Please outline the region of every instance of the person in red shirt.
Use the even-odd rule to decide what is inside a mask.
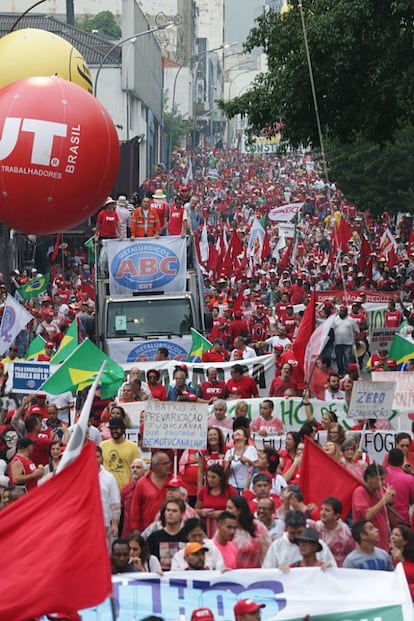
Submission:
[[[244,375],[244,367],[239,364],[234,364],[230,370],[231,378],[226,383],[226,387],[230,398],[238,398],[247,399],[257,397],[259,396],[257,385],[254,379],[248,375]]]
[[[403,319],[402,311],[396,310],[396,304],[394,300],[390,300],[388,304],[388,308],[385,312],[385,319],[384,326],[388,328],[395,328],[397,331]]]
[[[38,355],[37,360],[37,361],[42,362],[50,362],[51,358],[53,354],[54,345],[53,342],[48,341],[50,342],[46,342],[45,347],[45,352]]]
[[[104,208],[98,213],[96,225],[95,240],[104,239],[113,239],[118,238],[122,240],[119,218],[115,210],[116,205],[116,201],[109,196],[104,203]]]
[[[252,318],[249,325],[249,330],[251,337],[252,343],[257,343],[265,341],[268,338],[270,329],[270,323],[268,318],[264,316],[264,305],[259,304],[256,310],[253,314]]]
[[[134,494],[131,506],[131,530],[138,530],[140,533],[148,527],[154,520],[163,503],[166,498],[168,484],[172,477],[171,472],[171,463],[170,459],[166,453],[159,451],[152,456],[150,471],[144,476],[139,479],[135,488]]]
[[[292,373],[292,366],[288,363],[283,363],[280,376],[274,378],[272,381],[269,392],[269,397],[284,397],[285,391],[289,389],[294,390],[297,395],[298,389],[297,383],[293,381],[291,377]]]
[[[296,383],[299,390],[303,390],[305,386],[304,379],[304,372],[302,368],[299,364],[297,359],[293,351],[293,344],[288,344],[279,359],[280,370],[285,363],[290,363],[292,370],[291,377],[291,381]]]
[[[223,349],[223,342],[218,338],[213,340],[212,348],[203,353],[202,358],[202,363],[223,363],[226,359],[226,353]]]
[[[167,395],[165,387],[159,382],[160,376],[160,372],[156,369],[148,369],[146,376],[148,387],[151,393],[153,400],[167,401]]]
[[[237,337],[242,337],[246,338],[248,334],[248,326],[246,321],[242,317],[242,312],[234,310],[234,319],[231,320],[228,329],[229,342],[231,347],[234,347],[234,342]]]
[[[275,308],[277,317],[279,322],[283,323],[285,317],[286,311],[286,309],[289,304],[289,297],[287,293],[282,293],[280,301],[276,303],[276,307]]]
[[[209,333],[208,338],[212,343],[214,339],[220,339],[222,336],[226,325],[226,321],[224,317],[219,317],[219,310],[218,306],[214,306],[212,310],[212,320],[213,324],[212,328]]]
[[[287,333],[287,338],[292,340],[295,331],[298,324],[298,320],[296,315],[294,313],[293,305],[287,304],[286,310],[284,319],[282,323],[286,327]]]
[[[185,232],[187,228],[187,222],[188,216],[187,211],[184,207],[184,203],[180,196],[176,198],[170,210],[169,216],[168,229],[169,235],[176,236],[180,235],[185,237]]]
[[[226,399],[228,395],[225,382],[224,380],[218,380],[218,370],[214,367],[209,367],[206,371],[207,381],[203,381],[197,388],[197,396],[202,399],[211,403],[217,399]]]
[[[387,349],[380,349],[371,356],[367,362],[367,370],[370,372],[380,369],[378,368],[384,369],[386,363],[388,351]]]
[[[304,290],[303,280],[300,274],[296,279],[296,281],[291,286],[289,291],[290,297],[290,301],[293,305],[298,304],[302,304],[304,299],[305,289]]]
[[[168,218],[169,206],[166,200],[166,196],[162,189],[157,189],[152,196],[153,200],[150,205],[150,208],[153,208],[157,211],[160,223],[160,235],[165,235],[167,230]]]
[[[17,440],[16,448],[17,452],[10,462],[9,468],[10,486],[13,487],[18,486],[28,492],[36,488],[38,479],[43,476],[43,466],[41,465],[37,466],[31,459],[33,452],[33,446],[36,442],[28,437],[24,437]]]

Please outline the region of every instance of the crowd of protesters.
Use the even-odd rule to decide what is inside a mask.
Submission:
[[[132,197],[108,198],[96,222],[95,238],[131,238],[170,235],[195,235],[199,244],[206,226],[210,257],[202,263],[207,307],[212,311],[213,325],[207,336],[212,344],[201,360],[209,364],[205,381],[195,388],[188,380],[186,365],[178,364],[168,391],[160,383],[157,368],[144,374],[132,369],[119,395],[105,401],[96,396],[90,422],[90,441],[95,441],[105,520],[114,573],[212,569],[318,567],[340,566],[391,571],[397,563],[403,563],[410,586],[414,584],[414,534],[411,529],[414,500],[414,458],[410,433],[399,433],[384,465],[368,464],[355,439],[346,439],[344,430],[330,411],[319,421],[314,420],[309,399],[349,401],[353,384],[367,371],[395,371],[397,366],[386,350],[370,351],[367,314],[363,306],[369,292],[391,292],[385,314],[385,326],[410,333],[414,321],[410,309],[414,291],[414,236],[411,217],[405,214],[397,223],[386,211],[377,218],[357,210],[333,184],[327,186],[309,152],[291,153],[281,156],[251,156],[220,149],[195,154],[190,167],[190,154],[176,149],[170,174],[161,166]],[[8,363],[25,356],[27,346],[36,333],[46,338],[44,361],[56,351],[71,322],[77,318],[80,338],[94,336],[93,265],[86,249],[67,249],[66,270],[51,259],[49,290],[26,303],[34,321],[14,343],[0,365],[0,379],[4,400],[0,431],[4,478],[0,478],[1,504],[3,508],[52,476],[68,440],[75,394],[55,400],[38,393],[11,404],[5,396]],[[211,406],[206,450],[181,452],[178,472],[173,473],[170,452],[152,451],[149,465],[143,461],[139,445],[125,436],[130,423],[121,403],[146,400],[198,400]],[[327,431],[326,452],[360,479],[353,495],[351,515],[343,516],[341,499],[328,495],[319,506],[304,503],[300,483],[304,437],[316,439],[320,430]],[[317,306],[317,325],[335,315],[329,342],[317,360],[312,383],[307,382],[292,347],[313,290],[327,295]],[[286,432],[285,448],[279,452],[271,448],[257,450],[250,434],[284,433],[282,422],[274,412],[274,398],[301,397],[308,420],[300,431]],[[245,400],[259,397],[257,383],[247,372],[242,360],[269,354],[275,355],[275,376],[260,406],[260,415],[249,421]],[[267,218],[272,208],[301,203],[292,234],[282,235],[282,222]],[[247,257],[251,227],[256,218],[263,221],[269,247],[258,256]],[[8,292],[19,296],[18,290],[34,276],[15,269],[6,283],[0,274],[2,309]],[[216,365],[234,360],[228,381],[218,380]],[[241,244],[230,266],[224,257],[234,234]],[[374,421],[355,421],[355,432],[366,426],[382,426]],[[227,416],[228,401],[237,400],[236,417]],[[169,351],[159,352],[158,360],[169,358]],[[353,291],[353,304],[346,303],[348,293]],[[414,365],[411,361],[404,370],[412,373]],[[340,228],[341,218],[347,225],[345,234]]]

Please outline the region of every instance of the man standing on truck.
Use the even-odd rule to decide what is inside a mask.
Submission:
[[[116,205],[116,201],[109,196],[104,203],[104,208],[98,213],[96,225],[95,240],[97,241],[101,239],[113,239],[117,238],[122,240],[122,237],[120,223],[118,215],[115,210]]]
[[[131,239],[133,242],[135,238],[152,237],[159,237],[161,227],[159,217],[156,209],[152,208],[150,205],[150,198],[144,197],[141,202],[141,205],[134,210],[131,220]]]

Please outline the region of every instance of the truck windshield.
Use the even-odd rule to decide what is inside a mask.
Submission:
[[[143,337],[190,334],[190,328],[194,325],[190,299],[136,299],[132,298],[127,301],[109,301],[107,308],[107,338]]]

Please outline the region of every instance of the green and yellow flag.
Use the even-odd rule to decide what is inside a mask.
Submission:
[[[388,358],[392,358],[395,359],[398,365],[408,361],[409,360],[414,357],[414,342],[412,338],[407,338],[400,335],[396,334],[392,342],[388,356]]]
[[[76,317],[69,327],[61,342],[58,350],[51,359],[51,364],[57,364],[62,362],[67,359],[70,354],[76,349],[79,343],[78,334],[78,323]]]
[[[39,389],[53,395],[60,394],[67,391],[75,391],[88,385],[92,384],[104,360],[106,359],[107,363],[101,378],[101,395],[103,399],[112,397],[116,394],[124,379],[124,372],[122,367],[116,363],[97,347],[88,339],[85,339],[47,380]]]
[[[187,362],[197,362],[201,361],[202,356],[204,352],[211,348],[212,343],[196,330],[193,328],[191,328],[192,344],[191,349],[187,358]]]
[[[19,295],[26,301],[32,298],[46,290],[49,284],[50,278],[50,273],[45,275],[37,276],[33,278],[27,283],[19,288],[18,291]]]
[[[44,348],[46,341],[38,334],[32,341],[29,346],[26,355],[26,360],[36,360],[39,354],[45,354],[45,348]]]

